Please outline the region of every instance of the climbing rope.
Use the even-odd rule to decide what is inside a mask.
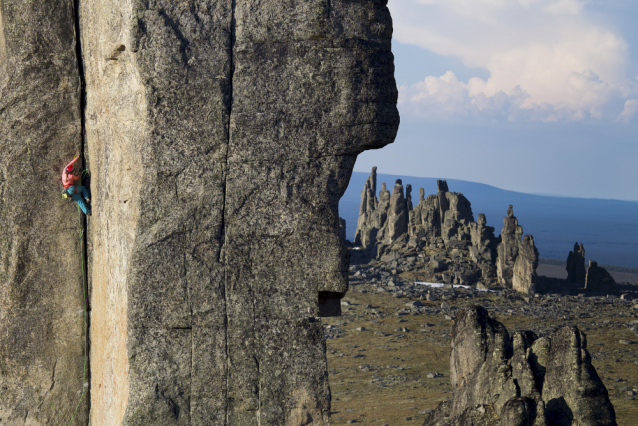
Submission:
[[[80,256],[82,272],[82,284],[84,307],[84,363],[83,368],[82,391],[77,403],[75,409],[71,418],[68,422],[66,426],[69,426],[74,419],[78,411],[80,405],[84,397],[87,388],[86,383],[86,379],[88,359],[88,303],[86,279],[84,263],[84,229],[82,225],[82,213],[79,204],[76,204],[78,212],[78,220],[80,236],[80,246],[81,244]],[[84,170],[81,175],[80,182],[81,184],[88,170]]]
[[[84,230],[82,226],[81,213],[79,205],[77,205],[78,213],[80,235],[81,249],[80,254],[83,280],[82,284],[84,304],[84,364],[83,368],[82,391],[72,416],[66,426],[70,425],[78,411],[80,405],[86,392],[86,377],[88,357],[88,303],[84,262],[84,249],[83,238]],[[86,172],[86,169],[82,174],[82,178]]]

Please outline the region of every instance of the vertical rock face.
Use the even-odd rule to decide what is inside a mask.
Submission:
[[[586,336],[575,327],[564,326],[551,334],[549,348],[545,356],[539,357],[545,370],[542,393],[545,404],[545,415],[550,425],[554,424],[609,425],[615,424],[615,411],[609,400],[607,390],[591,363],[591,357],[587,350],[587,343]]]
[[[347,185],[357,154],[365,149],[382,147],[393,140],[398,126],[389,13],[383,2],[318,1],[309,3],[191,0],[186,2],[99,0],[82,3],[82,32],[87,78],[87,136],[95,215],[89,227],[93,314],[92,321],[92,422],[96,425],[324,425],[329,419],[329,398],[323,334],[317,301],[339,298],[347,289],[346,250],[339,237],[338,201]],[[376,181],[366,189],[365,212],[375,204]]]
[[[585,250],[582,243],[578,243],[576,242],[574,246],[574,250],[570,251],[566,263],[566,267],[568,275],[566,280],[570,283],[585,284],[586,275],[585,262]]]
[[[518,221],[513,212],[513,206],[509,205],[507,215],[504,219],[504,226],[501,235],[501,242],[498,246],[497,274],[500,284],[507,287],[511,287],[512,283],[514,266],[522,239],[523,233],[522,227],[518,225]]]
[[[535,246],[532,235],[525,235],[519,247],[518,254],[513,269],[512,288],[519,292],[528,294],[536,292],[536,281],[537,275],[536,270],[539,260],[539,253]]]
[[[487,221],[484,214],[480,212],[478,222],[470,223],[470,233],[472,245],[470,248],[470,254],[473,260],[478,263],[481,268],[483,277],[491,279],[496,278],[496,268],[497,250],[498,242],[494,235],[494,228],[486,226]]]
[[[470,232],[470,225],[474,220],[470,202],[460,193],[456,193],[444,192],[445,202],[441,202],[441,207],[446,206],[445,211],[442,207],[442,224],[441,235],[446,245],[453,247],[459,247],[468,248],[471,239]],[[444,187],[447,188],[447,183]]]
[[[414,209],[414,213],[410,221],[410,235],[416,237],[439,237],[441,233],[440,203],[437,195],[429,195],[425,200],[423,187],[419,189],[421,196],[419,202]]]
[[[596,261],[590,261],[587,271],[585,289],[592,292],[611,292],[615,291],[616,282],[606,269],[598,266]]]
[[[511,338],[503,325],[490,317],[485,309],[479,306],[462,309],[456,318],[451,342],[450,373],[453,390],[453,400],[442,403],[424,422],[424,426],[453,426],[489,425],[512,426],[564,425],[616,425],[614,409],[609,400],[607,391],[591,362],[585,335],[574,327],[562,327],[547,337],[539,338],[530,331],[517,331]]]
[[[346,220],[340,217],[339,220],[339,237],[343,244],[346,244]]]
[[[386,237],[387,241],[392,241],[396,239],[407,232],[408,216],[408,212],[406,208],[406,201],[403,190],[402,182],[401,179],[397,180],[393,189],[390,204],[388,215],[387,233]]]
[[[62,187],[60,181],[63,168],[74,156],[81,153],[81,86],[76,50],[73,1],[55,1],[0,0],[0,225],[3,229],[0,238],[0,423],[4,425],[25,425],[66,424],[70,421],[83,387],[84,342],[81,237],[78,214],[75,204],[61,198]],[[86,424],[88,417],[88,398],[85,394],[72,425]]]

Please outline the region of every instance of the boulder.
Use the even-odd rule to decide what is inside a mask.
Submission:
[[[614,292],[616,288],[616,282],[606,269],[597,265],[597,262],[589,260],[589,265],[587,270],[585,288],[587,291],[601,293],[605,293]]]

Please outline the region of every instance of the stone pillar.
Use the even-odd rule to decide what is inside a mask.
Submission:
[[[566,267],[568,275],[566,280],[571,283],[575,283],[583,285],[585,284],[586,277],[585,260],[585,250],[582,243],[580,244],[576,242],[574,246],[574,250],[570,251],[566,263]]]
[[[339,238],[338,202],[348,184],[358,152],[392,143],[398,126],[397,93],[392,67],[390,14],[384,4],[334,1],[310,8],[301,3],[208,0],[133,2],[117,0],[82,2],[82,32],[87,68],[87,128],[89,157],[94,175],[94,205],[100,214],[90,226],[91,279],[93,284],[92,355],[95,360],[92,376],[92,422],[96,425],[239,425],[328,424],[330,401],[320,308],[342,297],[347,289],[347,250]],[[372,200],[366,190],[365,212]]]
[[[406,203],[403,191],[402,181],[399,178],[396,182],[392,192],[388,217],[388,229],[386,239],[388,243],[393,241],[405,233],[407,233],[407,228],[408,218],[406,210]]]
[[[503,286],[510,288],[512,287],[513,271],[514,265],[522,239],[523,231],[522,227],[518,225],[518,221],[513,212],[513,206],[509,205],[507,215],[504,219],[504,226],[501,235],[501,242],[498,246],[497,272],[499,283]]]

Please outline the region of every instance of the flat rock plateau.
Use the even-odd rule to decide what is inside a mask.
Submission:
[[[352,251],[350,271],[350,290],[342,301],[342,317],[323,318],[327,347],[329,378],[332,395],[332,424],[399,425],[421,425],[440,402],[451,399],[453,389],[450,379],[450,364],[452,329],[455,317],[462,308],[472,305],[481,305],[513,334],[520,330],[530,330],[543,338],[564,325],[577,326],[587,337],[587,346],[594,366],[608,391],[615,410],[617,425],[634,425],[638,404],[638,300],[624,300],[614,295],[593,297],[561,294],[524,295],[510,290],[486,292],[458,287],[450,289],[428,287],[397,276],[385,276],[380,272],[373,273],[374,266],[361,259],[357,251]]]

